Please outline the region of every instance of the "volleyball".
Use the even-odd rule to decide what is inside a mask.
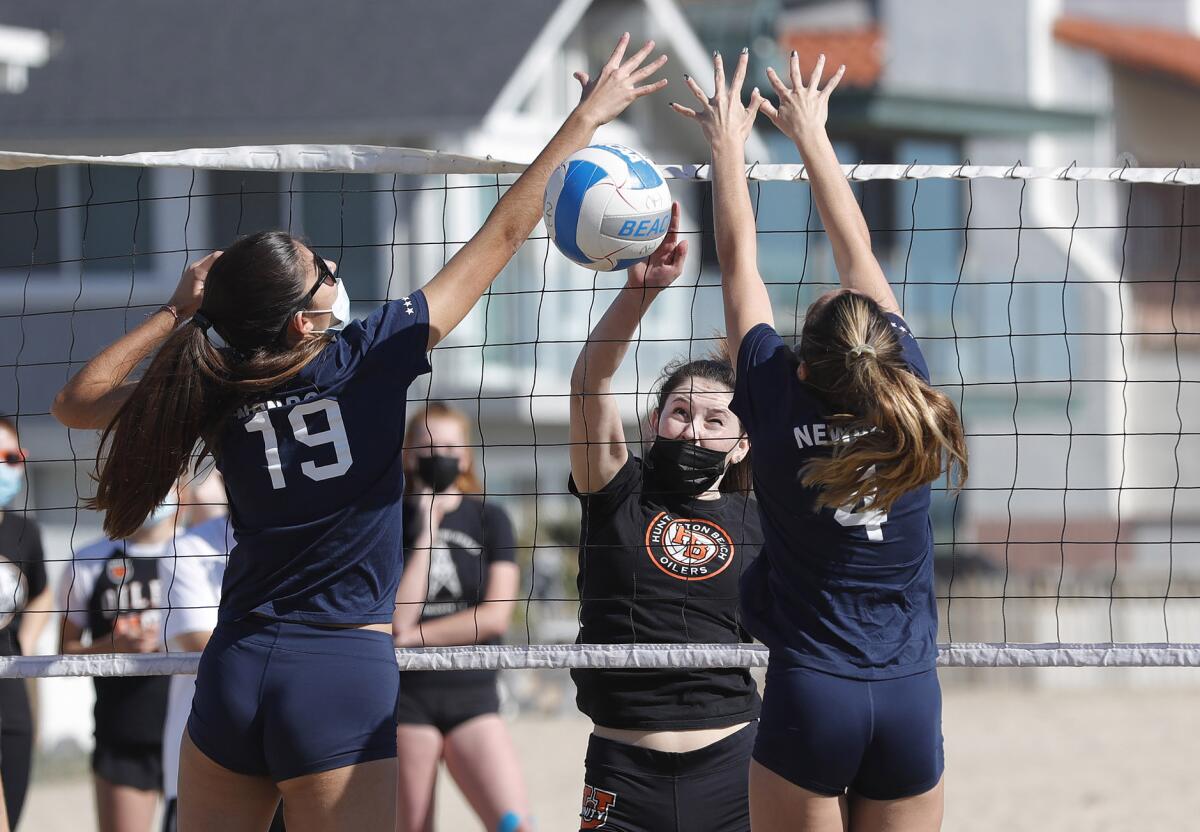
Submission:
[[[552,174],[545,192],[544,217],[548,232],[558,248],[568,259],[588,268],[601,271],[616,271],[625,269],[652,254],[666,235],[670,221],[672,198],[666,183],[651,161],[637,151],[618,145],[592,145],[568,157]]]

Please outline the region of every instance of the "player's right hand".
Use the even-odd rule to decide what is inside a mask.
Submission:
[[[641,49],[627,60],[622,60],[631,37],[625,32],[619,40],[612,54],[595,79],[581,71],[573,74],[582,86],[582,94],[576,112],[586,117],[594,128],[615,119],[635,100],[665,87],[668,83],[665,78],[642,86],[642,83],[666,63],[667,55],[661,55],[646,66],[641,66],[655,46],[654,40],[647,41]]]

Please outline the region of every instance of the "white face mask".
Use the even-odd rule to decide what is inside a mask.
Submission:
[[[179,507],[179,503],[178,496],[173,492],[158,506],[154,509],[144,522],[142,528],[147,529],[156,526],[174,515]]]
[[[333,320],[325,330],[313,330],[317,334],[339,331],[343,329],[350,320],[350,299],[343,282],[336,278],[336,296],[330,309],[319,309],[305,310],[305,314],[318,314],[329,313],[333,316]]]

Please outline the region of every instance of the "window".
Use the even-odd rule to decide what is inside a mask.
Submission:
[[[59,259],[59,169],[54,167],[8,171],[0,171],[0,269],[7,279],[16,274],[23,275],[31,264],[55,262]]]
[[[1200,329],[1200,272],[1196,265],[1200,260],[1200,197],[1194,189],[1172,185],[1139,184],[1131,186],[1127,235],[1124,244],[1124,253],[1117,252],[1117,263],[1124,261],[1123,280],[1132,284],[1136,307],[1134,326],[1138,332],[1172,333],[1176,330],[1194,332]],[[1169,349],[1173,343],[1154,338],[1150,343]]]
[[[206,248],[217,249],[227,245],[239,237],[261,231],[286,227],[287,220],[280,191],[282,183],[280,174],[268,172],[212,171],[208,175],[209,242]]]
[[[368,303],[372,307],[386,298],[389,276],[382,257],[391,238],[381,231],[379,219],[377,181],[373,175],[353,174],[306,174],[298,178],[297,188],[302,192],[301,227],[295,230],[321,255],[338,263],[338,273],[353,301]],[[385,194],[390,208],[391,194]],[[355,315],[366,313],[356,310]]]
[[[125,273],[149,269],[149,253],[153,251],[152,231],[155,203],[144,200],[151,195],[154,172],[148,169],[99,165],[88,165],[71,168],[77,179],[77,197],[82,209],[77,212],[80,224],[81,254],[88,262],[89,270]]]

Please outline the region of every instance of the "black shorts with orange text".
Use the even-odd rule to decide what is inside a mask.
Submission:
[[[585,764],[585,782],[579,829],[617,832],[749,832],[748,774],[758,724],[754,721],[736,733],[706,747],[691,752],[673,753],[641,748],[593,735],[589,741]]]

